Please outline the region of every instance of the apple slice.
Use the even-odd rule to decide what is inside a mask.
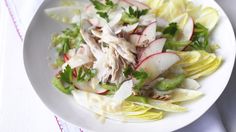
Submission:
[[[145,28],[142,34],[139,39],[138,44],[137,46],[142,47],[146,47],[148,44],[156,39],[156,31],[157,25],[156,21],[152,23]]]
[[[142,60],[149,56],[150,55],[154,54],[155,53],[162,52],[164,46],[166,41],[166,38],[160,38],[162,39],[158,39],[150,43],[148,47],[146,47],[142,54],[140,58],[140,60]]]
[[[149,77],[146,82],[149,82],[156,78],[161,74],[165,72],[167,70],[173,65],[180,60],[179,56],[174,53],[170,52],[164,52],[162,53],[156,53],[151,55],[147,57],[139,63],[137,67],[136,68],[137,71],[142,70],[143,70],[149,74]]]
[[[133,44],[137,45],[140,37],[142,35],[135,34],[133,34],[129,36],[129,40],[131,44]]]
[[[141,2],[134,0],[122,0],[125,2],[130,5],[138,7],[138,8],[143,10],[144,9],[149,9],[151,8],[147,5]]]
[[[193,34],[194,28],[194,22],[192,17],[189,17],[186,23],[183,28],[183,35],[181,39],[182,41],[186,41],[190,40]]]

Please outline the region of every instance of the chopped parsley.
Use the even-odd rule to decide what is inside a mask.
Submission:
[[[55,77],[52,79],[52,83],[54,87],[55,87],[61,91],[66,94],[71,94],[71,92],[74,88],[75,89],[73,85],[72,84],[72,79],[73,75],[72,74],[72,70],[70,66],[68,64],[65,69],[63,69],[65,70],[61,72],[59,77]]]
[[[194,31],[192,39],[192,43],[190,44],[191,48],[193,48],[195,50],[204,50],[208,52],[211,52],[211,49],[209,45],[209,33],[208,29],[199,23],[196,23],[194,26]]]
[[[80,67],[78,70],[77,77],[77,81],[88,81],[94,77],[95,77],[96,73],[97,75],[97,70],[93,69],[88,69],[84,67]]]
[[[106,0],[105,3],[100,2],[97,0],[90,0],[91,2],[94,6],[97,11],[97,14],[101,17],[105,19],[107,21],[109,21],[109,18],[108,13],[113,9],[117,7],[117,4],[114,3],[110,0]]]
[[[139,90],[142,88],[145,83],[145,82],[148,77],[148,72],[147,74],[144,70],[136,71],[131,68],[132,67],[128,67],[124,70],[123,74],[124,72],[125,77],[132,76],[136,79],[137,79],[138,82],[135,84],[134,89]]]
[[[57,51],[60,55],[67,53],[69,49],[75,48],[79,48],[80,45],[83,41],[83,39],[80,33],[80,26],[77,24],[72,24],[72,27],[68,28],[61,32],[63,33],[56,35],[55,34],[52,38],[52,42],[54,47],[56,47]]]
[[[60,73],[60,79],[65,82],[69,84],[73,83],[72,82],[73,73],[72,75],[72,73],[73,71],[69,65],[67,65],[65,69],[63,69],[65,70]]]
[[[139,10],[138,7],[136,10],[131,7],[129,7],[128,11],[123,12],[122,17],[122,21],[126,24],[133,24],[137,22],[138,22],[139,18],[143,15],[146,15],[148,13],[148,9]]]
[[[166,35],[171,35],[172,37],[176,35],[174,34],[176,34],[178,30],[178,26],[177,23],[170,23],[169,26],[164,29],[163,34]]]
[[[52,79],[52,83],[54,87],[58,89],[62,92],[66,94],[71,94],[71,91],[75,89],[73,85],[68,85],[70,86],[65,87],[61,80],[55,77]]]

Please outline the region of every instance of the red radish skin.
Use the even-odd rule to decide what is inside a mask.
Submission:
[[[172,52],[160,52],[151,55],[147,57],[137,65],[135,69],[138,71],[141,70],[143,70],[149,74],[149,76],[146,81],[146,83],[151,81],[156,78],[167,70],[173,65],[180,60],[180,57],[174,53]]]
[[[151,42],[148,46],[148,47],[145,48],[140,58],[140,61],[142,61],[142,60],[150,55],[154,54],[155,53],[162,52],[162,50],[165,44],[166,40],[166,38],[162,38],[155,40]]]
[[[63,56],[64,62],[70,61],[68,60],[70,59],[67,54],[64,54]]]
[[[187,37],[187,40],[192,40],[194,33],[194,23],[195,23],[193,18],[191,16],[190,20],[191,19],[190,21],[192,22],[192,28],[191,26],[192,30],[192,34],[188,36],[190,37]],[[185,51],[189,46],[189,44],[187,45],[184,47],[183,47],[182,51]]]
[[[141,56],[142,56],[143,52],[145,49],[146,48],[138,47],[136,48],[137,52],[137,60],[140,60]]]
[[[153,22],[145,28],[140,37],[138,42],[138,46],[142,47],[146,47],[146,45],[155,40],[156,36],[156,26],[157,26],[156,22],[157,21]],[[149,35],[151,34],[152,36]],[[144,42],[147,41],[149,42]]]
[[[134,31],[133,33],[135,34],[142,35],[143,31],[144,31],[143,27],[137,27]]]
[[[77,78],[77,70],[75,69],[73,69],[72,74],[74,78]]]
[[[95,92],[97,93],[95,94],[104,95],[108,94],[109,90],[107,90],[100,92]]]
[[[86,6],[85,9],[86,11],[90,9],[92,6],[92,4],[90,4]]]
[[[193,35],[194,29],[194,23],[193,18],[189,18],[187,23],[186,24],[183,29],[183,34],[184,38],[183,39],[184,41],[188,40],[192,40],[191,39]]]
[[[166,53],[177,54],[173,52],[157,52],[159,53],[155,53],[149,56],[144,59],[139,63],[137,64],[135,69],[137,70],[143,62],[152,57],[159,54],[165,54]]]

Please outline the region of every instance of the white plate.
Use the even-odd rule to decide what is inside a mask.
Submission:
[[[222,93],[226,86],[230,77],[234,65],[235,53],[235,49],[236,49],[234,33],[230,22],[223,10],[212,0],[199,0],[196,2],[214,7],[220,12],[220,19],[219,23],[214,31],[213,37],[213,41],[221,45],[221,49],[217,51],[224,59],[222,66],[213,74],[200,82],[202,86],[200,90],[206,95],[198,100],[192,102],[185,105],[189,110],[188,112],[176,114],[167,114],[163,120],[140,123],[128,123],[108,120],[104,123],[101,123],[94,114],[79,106],[76,103],[71,96],[66,95],[60,92],[56,89],[52,87],[51,82],[54,72],[50,66],[48,59],[49,56],[53,56],[55,54],[49,48],[51,36],[53,33],[61,31],[64,27],[63,25],[56,22],[50,18],[44,13],[44,9],[56,6],[54,0],[46,0],[37,11],[27,31],[24,44],[24,64],[29,78],[34,88],[38,95],[47,107],[53,112],[65,120],[76,125],[93,131],[110,132],[116,131],[129,132],[133,131],[138,132],[149,131],[147,132],[166,131],[174,131],[187,125],[194,121],[210,108]]]

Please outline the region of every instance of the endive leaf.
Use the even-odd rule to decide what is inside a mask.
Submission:
[[[203,95],[203,93],[199,91],[186,89],[177,89],[175,90],[174,90],[173,94],[172,92],[171,100],[167,101],[171,103],[182,102],[192,100],[197,98]]]

